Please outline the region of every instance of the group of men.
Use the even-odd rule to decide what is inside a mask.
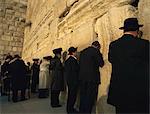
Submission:
[[[139,38],[141,35],[139,28],[143,26],[139,24],[137,18],[129,18],[124,21],[124,26],[119,28],[124,31],[123,36],[116,40],[110,43],[108,56],[108,60],[112,65],[112,70],[110,83],[107,102],[112,105],[116,107],[116,114],[129,113],[149,113],[149,41]],[[68,51],[69,55],[64,64],[64,74],[66,81],[68,89],[67,108],[68,114],[73,113],[83,113],[90,114],[95,103],[97,99],[98,92],[98,88],[101,83],[99,68],[104,66],[104,61],[101,53],[100,52],[100,45],[98,41],[94,41],[91,46],[85,49],[80,53],[79,62],[78,61],[76,55],[77,48],[71,46]],[[79,111],[76,110],[74,106],[75,104],[78,88],[80,91],[80,98]],[[55,68],[55,74],[61,74],[61,72],[57,72]],[[59,92],[53,92],[58,94],[54,97],[59,96]],[[59,66],[57,70],[61,69],[63,68]],[[59,61],[57,65],[59,64],[61,66]],[[61,54],[59,54],[58,59]],[[61,48],[60,51],[61,53]]]
[[[25,94],[27,79],[26,77],[27,73],[27,67],[24,62],[19,55],[16,55],[13,57],[10,55],[6,57],[5,60],[4,64],[1,67],[1,79],[3,80],[4,88],[2,92],[4,92],[1,94],[7,94],[8,91],[9,93],[11,89],[13,94],[12,97],[13,102],[17,102],[18,100],[18,90],[21,90],[21,97],[20,101],[25,100]]]
[[[110,43],[108,57],[109,62],[112,64],[112,70],[110,83],[107,102],[112,105],[116,107],[116,114],[127,113],[149,113],[149,41],[139,38],[138,39],[139,32],[139,28],[144,25],[139,25],[137,18],[129,18],[124,21],[124,26],[119,28],[125,32],[122,37]],[[62,48],[58,48],[53,50],[54,55],[55,54],[54,58],[51,58],[50,63],[51,77],[52,77],[51,84],[51,107],[60,107],[59,98],[60,92],[64,90],[65,81],[68,89],[68,94],[66,110],[68,114],[84,113],[89,114],[91,113],[97,99],[99,85],[104,82],[101,82],[99,67],[104,67],[104,62],[103,57],[100,51],[101,47],[99,41],[94,41],[91,46],[86,48],[80,52],[80,56],[81,57],[77,58],[77,48],[71,46],[68,50],[68,55],[64,63],[61,62],[61,56]],[[24,63],[17,55],[14,61],[10,62],[10,73],[17,75],[17,77],[15,76],[13,77],[23,79],[22,73],[24,72]],[[75,109],[75,104],[77,97],[78,89],[80,92],[80,97],[79,110]],[[31,89],[34,93],[36,88],[36,83],[38,83],[38,79],[31,85]],[[38,72],[39,68],[35,62],[33,65],[37,70],[35,75],[38,76]],[[20,89],[20,86],[15,86],[17,83],[22,84],[22,82],[13,82],[15,88]],[[16,90],[12,90],[14,91],[13,96],[16,96]],[[21,92],[24,94],[24,87]],[[17,65],[18,63],[18,67],[12,67]],[[37,78],[36,76],[31,78]],[[33,61],[38,61],[37,59]],[[21,97],[24,99],[24,96]],[[19,69],[19,71],[15,69]],[[17,98],[13,98],[14,100]]]

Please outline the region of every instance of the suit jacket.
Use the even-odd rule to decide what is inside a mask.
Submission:
[[[51,61],[50,67],[52,71],[52,76],[51,89],[54,90],[63,91],[64,89],[64,77],[63,70],[63,66],[60,60],[56,55]]]
[[[79,65],[77,61],[78,60],[71,56],[65,61],[64,68],[64,72],[66,81],[68,85],[77,85],[78,83],[78,79],[79,81],[78,77],[79,79]]]
[[[108,96],[108,103],[114,105],[114,106],[127,105],[127,104],[132,105],[140,104],[144,106],[145,105],[147,104],[149,100],[148,101],[149,77],[149,41],[137,38],[134,37],[134,36],[127,34],[117,40],[111,43],[109,47],[109,55],[108,55],[110,63],[112,64],[112,72],[111,76],[110,85]]]
[[[81,52],[80,56],[80,60],[79,64],[80,64],[79,80],[84,81],[93,82],[99,84],[101,83],[100,76],[100,74],[99,67],[103,67],[104,63],[102,55],[99,50],[93,47],[89,47],[85,49]]]

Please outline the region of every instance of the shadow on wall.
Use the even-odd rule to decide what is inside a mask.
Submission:
[[[105,96],[102,96],[98,99],[97,104],[96,108],[97,106],[97,114],[115,114],[115,107],[111,106],[112,105],[107,104],[107,95],[103,95]]]

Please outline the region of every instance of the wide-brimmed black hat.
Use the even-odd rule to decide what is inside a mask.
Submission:
[[[126,20],[125,18],[124,25],[125,26],[118,28],[122,30],[134,31],[139,29],[139,27],[143,27],[143,25],[140,25],[138,22],[137,18],[127,18]]]
[[[61,54],[62,48],[57,48],[53,50],[53,53],[56,54]]]
[[[77,50],[77,46],[76,48],[74,47],[70,47],[68,50],[69,53],[74,52],[78,51]]]
[[[43,57],[43,59],[50,60],[52,59],[52,56],[47,56]]]
[[[34,58],[33,61],[39,61],[39,58]]]

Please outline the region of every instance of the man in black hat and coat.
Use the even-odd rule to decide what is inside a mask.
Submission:
[[[143,26],[144,25],[139,25],[138,22],[137,18],[129,18],[124,21],[124,27],[119,28],[124,30],[124,35],[120,38],[117,40],[110,43],[109,50],[108,58],[110,63],[112,64],[112,71],[109,90],[108,97],[108,103],[116,107],[116,112],[117,114],[124,113],[139,113],[144,114],[149,112],[149,41],[142,39],[137,37],[138,35],[139,28]]]
[[[74,107],[76,101],[78,88],[79,81],[78,77],[79,79],[79,66],[76,55],[77,49],[78,48],[71,47],[68,49],[69,55],[66,61],[65,62],[64,69],[65,69],[64,73],[66,81],[68,87],[68,91],[67,106],[67,113],[70,114],[75,113],[77,112],[75,108]]]
[[[55,55],[55,56],[56,57],[52,58],[50,66],[50,68],[52,71],[52,75],[51,90],[51,106],[54,107],[61,107],[61,105],[59,103],[59,98],[60,92],[64,90],[64,82],[63,71],[63,67],[62,63],[60,59],[61,59],[61,56],[62,48],[56,48],[58,49],[54,49],[53,52]]]
[[[91,44],[93,45],[87,48],[82,51],[81,50],[80,59],[80,63],[79,61],[80,67],[79,77],[80,83],[80,108],[79,106],[80,113],[85,113],[90,114],[92,112],[92,108],[94,105],[97,98],[98,91],[98,87],[101,82],[100,80],[100,76],[99,67],[103,67],[104,63],[102,55],[100,52],[100,45],[98,41],[96,41]]]
[[[25,100],[26,83],[26,66],[24,62],[19,55],[15,55],[13,60],[10,61],[9,67],[10,75],[11,75],[12,89],[13,94],[12,98],[13,102],[17,102],[18,100],[18,90],[21,90],[21,100]]]
[[[8,56],[6,56],[5,60],[1,67],[1,77],[3,84],[3,88],[2,95],[7,95],[7,92],[11,91],[10,90],[10,85],[11,81],[10,83],[11,78],[10,80],[9,66],[9,62],[12,60],[12,56],[10,55]]]
[[[31,67],[32,80],[31,87],[31,91],[32,93],[36,93],[37,91],[37,86],[39,83],[39,73],[40,69],[39,60],[40,59],[36,58],[32,60],[34,61],[34,62],[32,66]]]

